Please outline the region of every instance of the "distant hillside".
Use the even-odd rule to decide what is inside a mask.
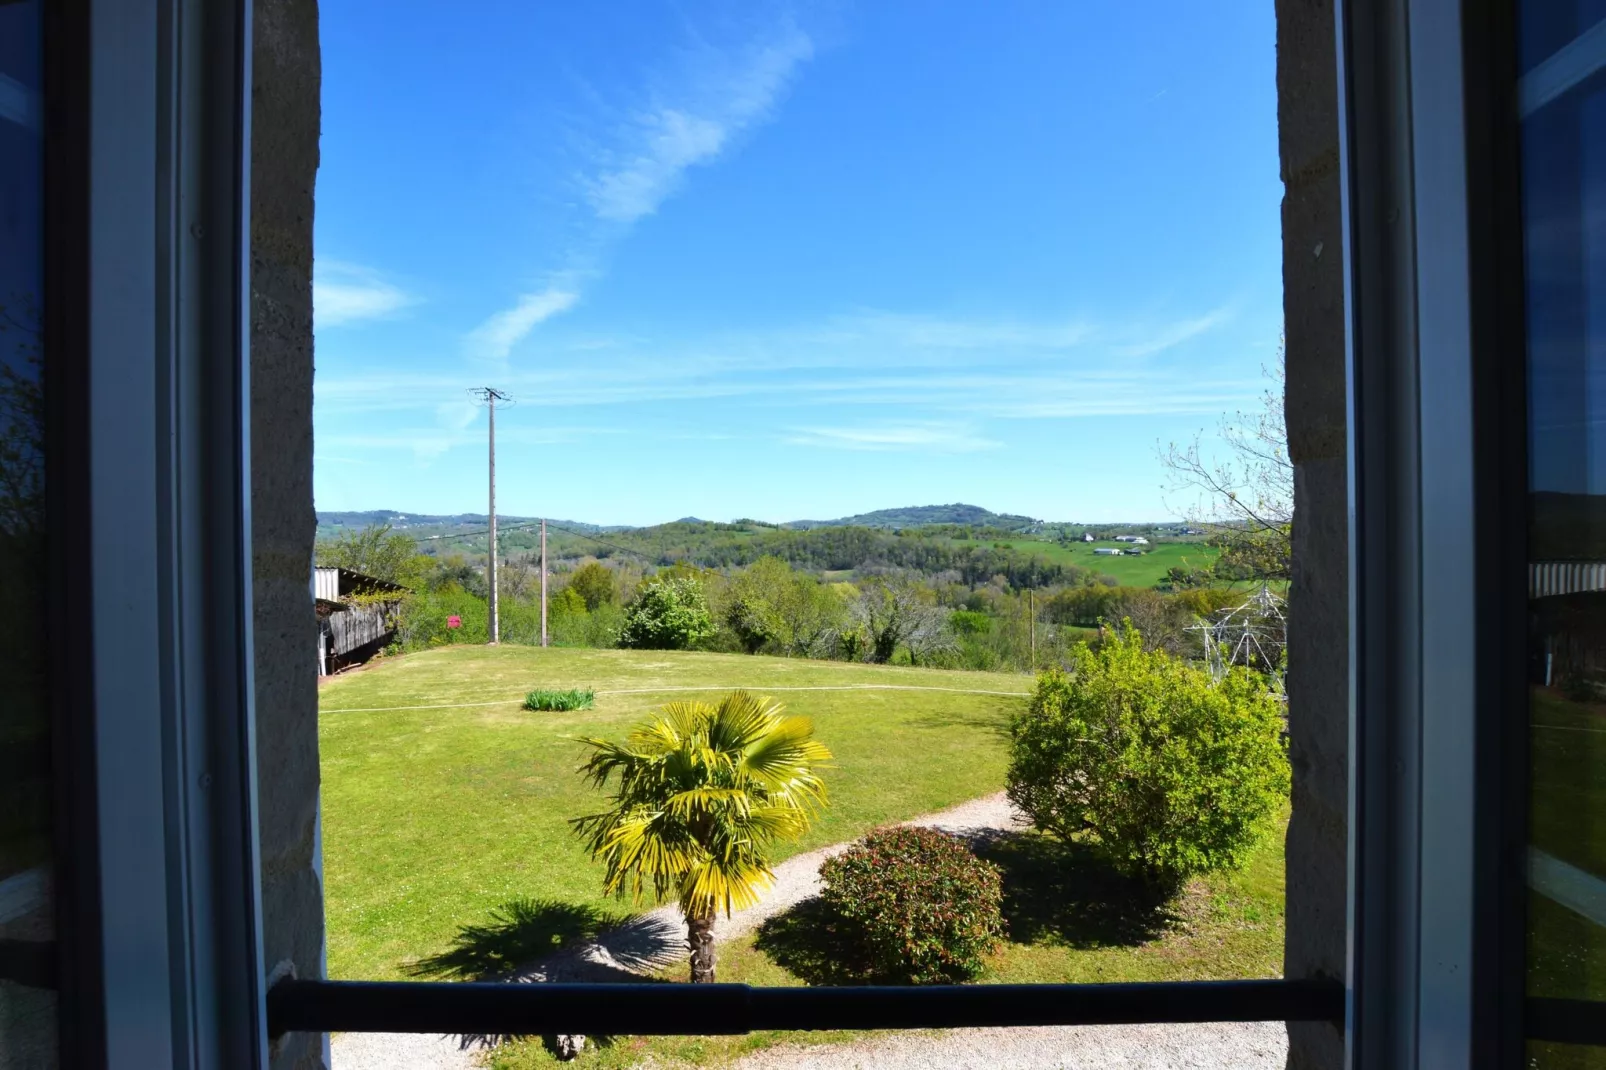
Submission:
[[[1555,492],[1539,492],[1530,494],[1529,561],[1606,561],[1606,496]]]
[[[783,526],[798,529],[837,526],[850,526],[880,528],[910,528],[938,525],[961,525],[1024,532],[1036,530],[1042,522],[1034,518],[1011,514],[999,514],[978,506],[959,503],[944,505],[916,506],[881,510],[833,520],[804,520],[792,522]]]
[[[999,533],[1080,536],[1084,530],[1096,530],[1103,538],[1115,533],[1170,534],[1170,529],[1184,527],[1178,522],[1111,523],[1096,525],[1062,522],[1049,522],[1018,514],[997,513],[976,505],[954,503],[885,509],[834,519],[771,523],[744,518],[726,524],[690,516],[665,523],[646,525],[601,525],[582,521],[550,518],[548,524],[593,535],[630,532],[646,533],[671,528],[763,528],[804,531],[820,528],[853,527],[888,530],[952,527]],[[487,514],[467,513],[448,515],[409,513],[393,510],[319,511],[317,517],[320,538],[331,538],[342,529],[384,524],[422,537],[488,526]],[[539,518],[499,513],[499,528],[538,522]]]
[[[996,513],[975,505],[955,503],[946,505],[914,506],[880,510],[831,520],[801,520],[767,526],[804,530],[821,527],[915,528],[942,525],[954,525],[1025,533],[1041,529],[1043,521],[1021,515]],[[360,528],[376,524],[388,524],[397,529],[444,529],[487,526],[487,515],[468,513],[449,515],[408,513],[392,510],[363,511],[318,511],[317,520],[321,531],[339,528]],[[551,524],[593,533],[627,531],[661,527],[665,525],[648,525],[643,528],[620,525],[607,526],[572,520],[549,519]],[[499,526],[527,523],[540,518],[498,514]],[[688,516],[669,523],[687,525],[703,525],[711,522]],[[734,523],[752,525],[760,522],[743,519]]]
[[[408,513],[391,510],[371,510],[367,511],[318,511],[316,515],[320,534],[339,528],[360,528],[380,524],[388,524],[395,529],[421,529],[481,528],[488,525],[488,515],[467,513],[451,515],[439,515]],[[621,530],[583,522],[549,518],[549,523],[590,532]],[[540,518],[509,515],[498,513],[498,527],[538,522]]]

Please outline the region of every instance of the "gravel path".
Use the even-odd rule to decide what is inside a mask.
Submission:
[[[783,1045],[743,1058],[732,1065],[739,1070],[1034,1070],[1256,1070],[1282,1068],[1287,1056],[1287,1035],[1283,1023],[1210,1024],[982,1029],[876,1037],[842,1045]]]
[[[1286,1030],[1281,1023],[1178,1026],[1127,1026],[990,1029],[894,1035],[839,1045],[783,1045],[745,1058],[735,1064],[743,1070],[852,1070],[891,1067],[901,1070],[974,1067],[1025,1070],[1093,1067],[1218,1070],[1280,1066],[1286,1054]],[[677,908],[670,904],[651,911],[602,936],[596,943],[567,951],[518,973],[517,979],[530,982],[627,981],[685,957],[685,921]],[[332,1039],[333,1070],[471,1070],[476,1064],[474,1045],[465,1050],[459,1038],[412,1034],[342,1034]],[[844,842],[793,857],[775,867],[775,881],[759,904],[717,921],[716,940],[722,943],[752,931],[766,919],[820,892],[819,864],[852,845]],[[1018,831],[1028,826],[1000,793],[906,822],[961,834]]]

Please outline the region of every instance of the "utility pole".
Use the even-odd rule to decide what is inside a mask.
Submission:
[[[540,640],[542,648],[548,647],[547,611],[548,597],[546,522],[546,521],[544,517],[541,521],[540,538]]]
[[[469,390],[470,395],[488,406],[489,418],[489,432],[488,583],[489,587],[488,610],[488,645],[499,645],[499,598],[497,572],[497,535],[495,501],[496,480],[495,475],[495,414],[497,401],[510,402],[509,396],[496,388],[487,386]]]

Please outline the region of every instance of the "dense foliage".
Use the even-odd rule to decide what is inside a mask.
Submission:
[[[682,650],[689,648],[714,634],[714,623],[702,585],[692,577],[671,577],[646,581],[627,608],[618,640],[619,645],[626,648]]]
[[[1073,645],[1123,617],[1134,621],[1148,647],[1192,659],[1203,654],[1198,622],[1243,601],[1246,591],[1223,585],[1210,567],[1211,556],[1192,557],[1193,543],[1156,547],[1184,566],[1152,569],[1155,587],[1122,586],[1113,578],[1071,565],[1043,571],[1029,564],[1044,551],[1086,553],[1079,534],[1063,528],[1025,533],[945,523],[901,531],[838,526],[803,531],[748,521],[725,524],[688,520],[651,528],[609,533],[604,541],[554,527],[571,545],[557,550],[548,576],[547,637],[557,646],[682,648],[992,671],[1030,671],[1067,662]],[[488,585],[482,558],[455,551],[437,556],[415,553],[412,535],[378,526],[339,530],[319,547],[319,560],[400,579],[409,589],[398,601],[396,651],[486,642]],[[539,560],[507,548],[498,570],[501,641],[520,644],[541,642]],[[847,570],[827,570],[777,554],[752,556],[764,546],[792,547],[805,562],[821,560],[815,550],[846,547]],[[723,557],[723,546],[745,563],[710,567],[696,562]],[[978,567],[927,570],[955,561],[956,554]],[[893,560],[912,560],[921,567],[893,567]]]
[[[832,758],[806,719],[782,716],[782,708],[772,700],[737,691],[715,705],[699,701],[668,703],[658,719],[638,727],[623,744],[589,737],[581,741],[592,751],[580,770],[594,786],[613,789],[607,810],[571,821],[592,855],[605,865],[604,889],[607,894],[674,898],[687,919],[693,982],[714,980],[713,924],[716,913],[751,906],[771,881],[770,854],[775,844],[802,836],[827,797],[819,766]]]
[[[589,562],[574,571],[565,590],[572,591],[582,600],[587,611],[594,611],[603,605],[611,604],[616,600],[617,590],[613,571],[598,562]]]
[[[822,898],[840,923],[844,954],[858,956],[860,967],[873,978],[911,983],[945,983],[972,979],[981,972],[984,957],[997,947],[1003,932],[1001,873],[994,864],[977,858],[959,839],[929,828],[903,827],[879,831],[821,866]]]
[[[1012,720],[1008,796],[1039,828],[1065,839],[1092,837],[1120,869],[1160,885],[1175,885],[1194,874],[1240,864],[1288,795],[1290,777],[1280,703],[1257,674],[1236,667],[1217,684],[1206,671],[1160,651],[1146,650],[1138,633],[1129,628],[1094,648],[1084,643],[1074,651],[1074,671],[1051,670],[1041,674],[1028,708]]]

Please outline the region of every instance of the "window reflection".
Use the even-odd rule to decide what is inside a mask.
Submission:
[[[0,959],[0,1066],[44,1067],[56,1064],[55,1000],[37,969],[42,957],[26,952],[53,937],[50,858],[50,731],[44,685],[44,542],[41,293],[42,144],[40,3],[0,0],[0,939],[16,952]]]
[[[1521,26],[1524,214],[1528,339],[1530,527],[1530,821],[1528,947],[1528,990],[1534,996],[1606,1001],[1606,76],[1606,3],[1527,2]],[[1606,1066],[1606,1051],[1534,1044],[1528,1062],[1535,1067]]]

